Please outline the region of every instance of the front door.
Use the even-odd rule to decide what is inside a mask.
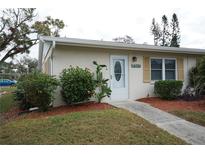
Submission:
[[[127,56],[116,56],[112,55],[110,58],[111,74],[111,88],[112,92],[111,96],[111,100],[124,100],[128,99],[128,64],[128,60]]]

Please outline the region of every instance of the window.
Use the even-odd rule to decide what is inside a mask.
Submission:
[[[121,77],[122,70],[121,67],[121,63],[118,61],[116,61],[114,68],[114,72],[116,80],[119,81]]]
[[[162,59],[151,59],[151,80],[162,80]]]
[[[176,78],[176,69],[175,62],[177,62],[173,59],[165,59],[165,79],[168,80],[175,80]]]
[[[156,58],[151,58],[151,80],[176,80],[176,61],[175,59],[171,59],[163,58],[162,59]]]

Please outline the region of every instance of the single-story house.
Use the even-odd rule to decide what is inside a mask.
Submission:
[[[94,72],[95,68],[92,61],[97,61],[97,63],[107,65],[107,68],[103,72],[104,77],[109,79],[109,86],[111,87],[112,93],[110,98],[105,98],[105,101],[113,101],[130,99],[135,100],[144,97],[154,96],[154,82],[157,80],[184,80],[184,87],[186,87],[188,80],[188,72],[192,67],[196,65],[198,58],[205,54],[205,50],[201,49],[186,48],[166,47],[142,44],[129,44],[113,42],[81,39],[67,38],[53,37],[41,36],[39,46],[39,69],[48,74],[58,77],[64,68],[67,68],[71,65],[89,69]],[[63,104],[63,101],[60,94],[60,88],[56,93],[56,99],[53,106],[57,106]]]

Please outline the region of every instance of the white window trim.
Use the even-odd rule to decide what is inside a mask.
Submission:
[[[165,80],[165,60],[175,60],[175,80],[178,80],[177,67],[177,59],[175,58],[165,57],[161,58],[163,57],[150,57],[150,79],[151,77],[151,70],[152,72],[151,64],[151,60],[154,59],[162,59],[162,80]],[[157,81],[159,80],[151,80],[151,83],[155,83],[153,82]]]

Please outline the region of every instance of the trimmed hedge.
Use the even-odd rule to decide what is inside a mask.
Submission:
[[[165,81],[159,80],[161,81],[156,81],[154,85],[154,93],[161,98],[164,99],[170,100],[175,99],[181,94],[181,90],[183,85],[183,82],[182,81],[170,80],[163,80]]]
[[[87,68],[85,69],[78,67],[75,68],[71,66],[72,67],[63,70],[60,76],[60,79],[62,90],[61,92],[65,102],[68,104],[73,104],[87,100],[94,94],[95,86],[93,75]]]

